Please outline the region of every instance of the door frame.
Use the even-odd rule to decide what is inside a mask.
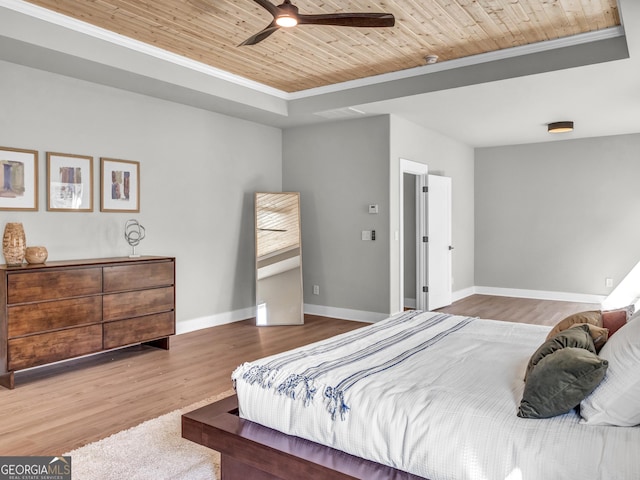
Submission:
[[[426,195],[420,195],[423,186],[427,186],[428,165],[400,157],[399,190],[399,204],[400,208],[399,217],[399,264],[400,268],[399,289],[402,310],[404,306],[404,263],[404,174],[407,173],[416,176],[416,294],[416,310],[426,310],[428,303],[427,293],[422,291],[421,287],[427,285],[427,244],[418,240],[427,235],[426,208]]]

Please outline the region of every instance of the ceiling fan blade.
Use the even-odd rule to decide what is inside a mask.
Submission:
[[[395,23],[395,18],[392,14],[386,13],[336,13],[332,14],[328,14],[308,15],[298,14],[298,24],[308,24],[355,27],[392,27]]]
[[[257,3],[270,13],[274,18],[278,15],[279,11],[278,7],[267,0],[253,0]]]
[[[254,45],[260,42],[265,39],[281,27],[276,24],[274,20],[273,22],[266,27],[266,28],[250,37],[238,46]]]

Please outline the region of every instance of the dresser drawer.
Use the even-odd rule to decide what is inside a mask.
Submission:
[[[102,350],[102,325],[92,325],[91,326],[81,327],[13,339],[8,341],[8,370],[18,370],[95,352]]]
[[[97,294],[102,293],[102,268],[80,268],[79,269],[51,270],[36,272],[12,273],[7,276],[8,297],[7,304],[14,304]]]
[[[70,299],[12,306],[8,307],[8,337],[11,338],[24,335],[92,323],[102,323],[102,296],[90,296]]]
[[[111,321],[174,310],[174,287],[165,287],[146,290],[104,295],[103,300],[103,321]]]
[[[169,336],[175,333],[174,312],[167,312],[165,313],[145,316],[131,319],[109,322],[103,324],[103,347],[106,349],[153,340],[163,337]]]
[[[174,281],[174,262],[165,261],[165,262],[148,263],[132,265],[111,266],[103,268],[104,280],[104,292],[113,292],[129,290],[173,285]]]

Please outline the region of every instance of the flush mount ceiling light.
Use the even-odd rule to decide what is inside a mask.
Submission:
[[[561,121],[559,122],[553,122],[548,124],[548,133],[564,133],[573,131],[574,127],[574,121]]]

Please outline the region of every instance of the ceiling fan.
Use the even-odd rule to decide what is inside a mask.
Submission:
[[[393,15],[388,13],[340,13],[307,15],[298,13],[298,7],[292,4],[290,0],[285,0],[282,4],[277,6],[266,0],[253,0],[269,12],[274,18],[272,22],[265,28],[240,44],[240,46],[256,44],[265,39],[281,27],[289,28],[297,25],[322,25],[356,27],[392,27],[395,23],[395,19]]]

